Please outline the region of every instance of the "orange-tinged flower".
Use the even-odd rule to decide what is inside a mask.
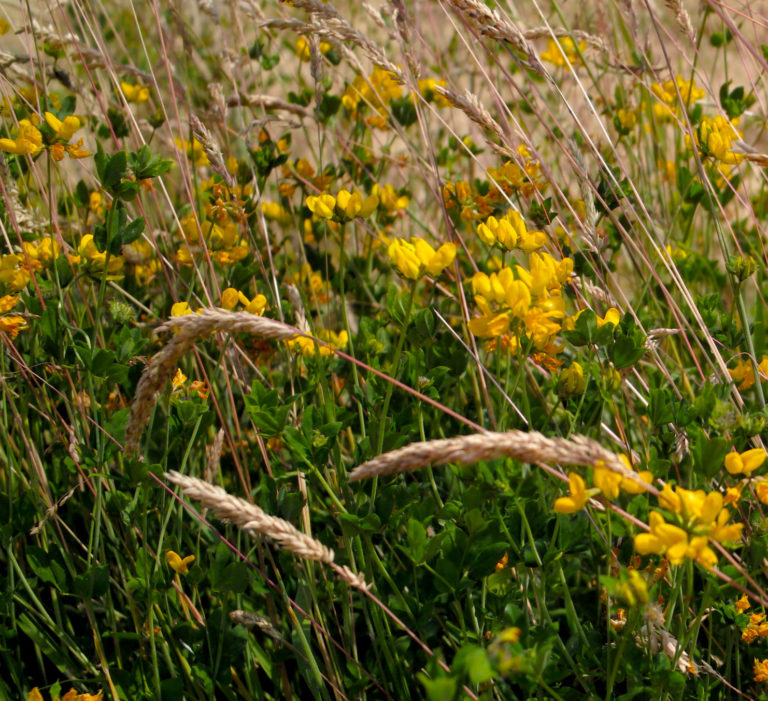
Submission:
[[[743,595],[735,604],[737,611],[742,612],[748,610],[751,606],[747,595]]]
[[[166,553],[166,561],[171,568],[178,574],[187,574],[189,570],[189,566],[195,559],[195,555],[189,555],[183,558],[181,558],[174,550],[168,550]]]
[[[768,681],[768,659],[759,660],[755,658],[753,668],[753,677],[755,682],[764,682]]]

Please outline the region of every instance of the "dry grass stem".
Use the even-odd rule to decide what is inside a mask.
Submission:
[[[415,443],[381,455],[355,468],[349,475],[349,481],[414,470],[433,465],[444,465],[450,463],[468,465],[480,461],[508,457],[530,463],[553,463],[563,465],[604,466],[643,485],[651,492],[656,491],[640,480],[634,472],[628,470],[618,455],[604,448],[598,442],[584,436],[575,436],[571,438],[549,438],[536,431],[528,432],[513,430],[501,433],[482,433]]]

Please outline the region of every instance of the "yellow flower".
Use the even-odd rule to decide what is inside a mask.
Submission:
[[[171,316],[175,317],[187,315],[193,313],[188,302],[182,301],[173,304],[171,310]]]
[[[735,368],[727,369],[732,379],[737,385],[737,389],[740,391],[745,391],[751,388],[755,383],[755,378],[752,364],[749,360],[739,359]]]
[[[65,142],[69,142],[72,137],[81,127],[80,121],[77,117],[70,115],[66,117],[63,121],[59,120],[56,116],[51,113],[46,111],[44,116],[48,125],[54,132],[55,139]]]
[[[583,479],[574,471],[569,474],[569,480],[570,496],[558,498],[554,504],[554,511],[561,514],[571,514],[584,508],[590,497],[590,490],[587,490]]]
[[[15,307],[19,299],[19,295],[5,295],[0,298],[0,313],[4,313],[9,311]]]
[[[16,139],[0,138],[0,151],[3,151],[19,155],[37,155],[42,149],[42,133],[27,119],[21,119],[19,125]]]
[[[324,357],[331,355],[334,349],[342,349],[347,346],[349,339],[345,329],[337,333],[325,329],[321,329],[316,334],[317,338],[328,344],[328,346],[321,346],[315,343],[313,339],[300,336],[290,339],[286,342],[289,347],[300,352],[306,356],[319,354]]]
[[[16,338],[21,330],[28,328],[27,322],[25,318],[17,315],[10,315],[8,316],[0,316],[0,333],[5,333],[12,339]]]
[[[724,464],[727,471],[732,475],[743,474],[750,478],[752,472],[762,466],[768,456],[763,448],[756,448],[740,453],[733,451],[726,455]]]
[[[569,37],[564,37],[557,40],[549,38],[547,49],[541,53],[541,60],[551,63],[557,67],[563,67],[570,64],[574,64],[578,63],[583,65],[581,54],[586,50],[587,46],[585,41],[581,41],[577,44]]]
[[[393,186],[385,183],[384,187],[374,184],[371,191],[373,195],[377,196],[382,207],[389,213],[406,209],[409,203],[409,198],[405,195],[398,195]]]
[[[103,271],[107,258],[106,252],[100,252],[97,248],[91,234],[87,234],[82,238],[77,250],[78,255],[85,259],[96,270]],[[108,274],[107,279],[116,279],[122,276],[118,275],[124,266],[124,258],[121,256],[110,256],[108,264]]]
[[[580,363],[574,361],[567,367],[561,370],[558,377],[557,390],[558,396],[565,398],[577,396],[583,393],[586,387],[587,381],[584,375],[583,369]],[[609,495],[598,480],[598,472],[596,467],[594,478],[595,486],[599,487],[604,494]],[[614,475],[621,480],[621,476],[609,470],[607,471]],[[607,498],[615,498],[618,494],[618,487],[614,496],[610,496]]]
[[[742,612],[748,610],[751,606],[747,595],[743,595],[735,604],[737,611]]]
[[[500,221],[496,217],[491,216],[484,222],[478,225],[477,232],[479,238],[485,243],[490,246],[498,244],[509,250],[513,249],[517,243],[518,239],[518,234],[514,227],[510,218],[502,217]]]
[[[637,124],[637,111],[623,108],[619,108],[616,113],[616,118],[621,129],[625,133],[630,132]]]
[[[172,379],[172,386],[174,389],[182,386],[186,382],[187,378],[179,368]]]
[[[378,205],[379,201],[377,195],[370,195],[364,200],[358,190],[351,193],[343,189],[336,195],[336,206],[344,215],[348,219],[352,219],[356,217],[362,218],[366,218],[371,215]]]
[[[308,41],[303,37],[299,37],[296,43],[296,51],[297,55],[302,62],[309,62],[311,57],[310,46]],[[325,41],[320,41],[318,47],[322,55],[324,55],[330,51],[333,45]]]
[[[425,273],[437,278],[454,260],[456,253],[456,246],[452,243],[445,243],[436,250],[424,240],[419,238],[412,238],[410,243],[402,239],[394,238],[388,248],[388,255],[401,273],[406,277],[413,280],[417,279]]]
[[[209,164],[209,160],[204,150],[202,145],[197,139],[193,138],[191,142],[185,138],[174,138],[174,142],[177,148],[185,153],[195,166],[204,166]]]
[[[444,95],[437,91],[437,87],[445,88],[446,84],[446,80],[437,80],[430,78],[418,80],[418,91],[428,102],[432,102],[439,107],[448,107],[452,104]]]
[[[308,196],[306,200],[307,207],[316,215],[324,219],[333,219],[336,200],[333,196],[327,193],[324,193],[318,196]]]
[[[195,559],[195,555],[188,555],[182,559],[177,553],[172,550],[168,550],[166,553],[166,561],[171,568],[178,574],[187,574],[189,570],[189,566]]]
[[[674,525],[666,523],[660,512],[652,511],[649,517],[650,532],[636,535],[634,541],[635,550],[641,555],[654,554],[665,555],[672,565],[682,564],[688,548],[688,535],[685,530]]]
[[[653,480],[653,475],[650,471],[646,470],[636,473],[633,468],[628,457],[623,453],[618,456],[626,468],[646,484],[652,484]],[[630,477],[624,477],[620,484],[621,490],[632,495],[641,494],[647,491],[642,485]]]
[[[744,160],[744,155],[731,150],[732,143],[740,139],[743,135],[736,127],[734,122],[730,121],[722,115],[718,115],[713,118],[704,116],[695,133],[695,143],[703,157],[711,156],[714,160],[730,165],[737,164]],[[686,142],[690,148],[691,143],[690,136],[686,135]]]
[[[621,314],[616,308],[610,307],[607,311],[604,317],[597,316],[596,320],[597,328],[599,328],[609,323],[618,328],[621,318]]]
[[[125,98],[128,102],[139,103],[147,101],[151,95],[148,87],[137,84],[132,84],[121,80],[120,85],[121,89]]]
[[[510,643],[515,643],[519,642],[520,638],[521,630],[517,627],[511,627],[504,630],[498,635],[497,639],[499,642]]]
[[[608,499],[615,499],[619,496],[621,483],[623,479],[622,475],[606,467],[597,465],[594,469],[593,474],[593,481],[595,486],[600,489],[601,493]]]
[[[697,88],[694,81],[686,81],[682,76],[677,74],[674,81],[670,80],[662,83],[652,83],[651,92],[661,101],[653,105],[653,112],[655,117],[660,120],[668,120],[674,115],[679,114],[679,108],[678,91],[684,107],[690,108],[695,102],[704,98],[706,93],[703,89]]]

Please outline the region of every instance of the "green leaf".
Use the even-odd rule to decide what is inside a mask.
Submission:
[[[609,349],[609,355],[616,369],[619,370],[633,365],[645,354],[646,350],[642,345],[638,345],[635,341],[627,337],[621,336],[615,340],[614,344]]]
[[[408,552],[413,561],[419,564],[424,562],[424,553],[427,540],[427,535],[426,530],[420,522],[414,519],[409,519],[407,524]]]
[[[456,698],[458,691],[458,681],[452,677],[443,676],[436,679],[431,679],[422,673],[418,673],[417,677],[419,681],[424,687],[427,697],[429,701],[449,701]]]
[[[73,585],[73,591],[79,596],[88,599],[103,596],[107,591],[109,587],[109,576],[108,567],[106,565],[92,567],[84,573],[74,578]]]
[[[494,677],[494,672],[490,663],[487,652],[482,648],[475,645],[469,644],[461,647],[454,658],[453,665],[454,672],[462,672],[468,675],[470,680],[474,684],[480,684],[490,680]]]
[[[121,246],[131,243],[140,237],[144,230],[145,226],[145,220],[139,217],[128,224],[120,231],[120,240]]]
[[[127,158],[124,151],[120,151],[110,157],[104,168],[102,179],[102,184],[105,189],[111,190],[119,184],[127,168]]]
[[[52,585],[60,591],[64,591],[67,579],[67,573],[63,563],[63,558],[58,546],[52,544],[47,551],[35,546],[28,546],[25,552],[28,564],[37,577],[44,582]]]

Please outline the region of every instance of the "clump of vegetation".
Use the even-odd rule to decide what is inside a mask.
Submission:
[[[484,4],[481,0],[343,6],[312,0],[129,4],[107,1],[3,13],[0,235],[1,490],[0,697],[9,699],[186,698],[668,699],[768,698],[766,399],[768,377],[765,87],[768,53],[757,8],[669,2],[655,8],[622,2]]]

